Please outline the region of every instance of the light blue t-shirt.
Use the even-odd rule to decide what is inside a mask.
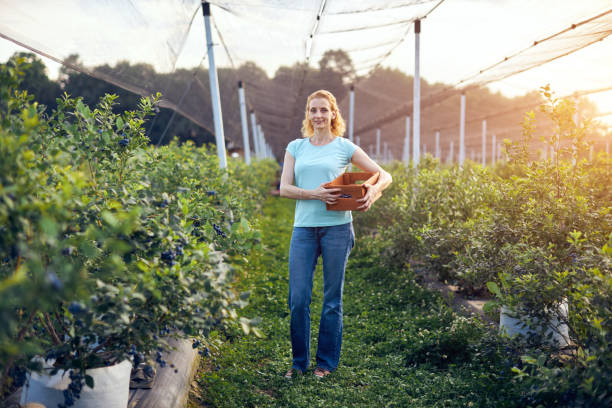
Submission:
[[[357,146],[344,137],[336,137],[333,141],[323,146],[315,146],[311,144],[309,138],[296,139],[289,143],[286,149],[295,159],[294,172],[295,185],[300,188],[311,190],[317,188],[322,184],[333,180],[345,172],[347,167],[351,162],[352,156]],[[294,221],[294,227],[315,227],[341,225],[352,221],[351,211],[328,211],[324,202],[317,200],[297,200]]]

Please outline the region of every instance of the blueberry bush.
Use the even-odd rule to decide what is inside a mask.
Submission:
[[[541,108],[555,125],[553,133],[543,140],[554,153],[548,161],[533,161],[527,148],[536,124],[532,113],[526,113],[521,140],[506,144],[507,161],[487,169],[468,161],[462,166],[443,165],[431,158],[424,159],[416,170],[397,165],[391,170],[395,180],[400,180],[401,188],[390,190],[363,220],[378,226],[376,239],[381,241],[384,262],[391,267],[412,264],[444,281],[455,283],[465,295],[492,296],[487,308],[491,314],[504,304],[514,317],[520,313],[540,331],[524,341],[522,367],[516,367],[517,378],[527,386],[525,405],[539,401],[544,406],[608,406],[612,400],[610,360],[612,347],[612,292],[610,284],[612,277],[612,191],[610,185],[612,159],[604,153],[587,160],[585,137],[590,122],[574,123],[574,106],[570,101],[556,99],[547,86],[541,91],[547,102]],[[557,318],[569,325],[571,344],[561,350],[549,346],[542,330],[547,326],[536,323]],[[569,316],[559,313],[559,305],[565,301],[569,304]]]
[[[211,332],[227,324],[251,330],[251,321],[237,318],[236,310],[245,305],[249,292],[237,293],[233,288],[235,272],[244,266],[244,255],[260,244],[260,233],[251,226],[277,170],[277,164],[264,160],[247,167],[243,162],[230,160],[228,170],[220,171],[217,158],[206,148],[187,143],[155,148],[149,145],[144,126],[160,96],[143,98],[135,111],[115,112],[116,95],[105,95],[93,108],[84,104],[81,99],[63,95],[55,111],[49,112],[19,87],[19,77],[27,66],[17,57],[0,67],[0,321],[0,354],[1,390],[3,395],[24,383],[26,371],[41,369],[41,357],[56,370],[73,370],[71,387],[66,392],[66,407],[75,401],[84,386],[95,386],[85,370],[130,359],[135,363],[154,359],[163,366],[169,337],[193,337],[195,346]]]

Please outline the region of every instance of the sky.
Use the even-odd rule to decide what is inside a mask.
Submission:
[[[60,58],[77,51],[86,65],[113,64],[118,60],[147,61],[154,63],[159,71],[167,71],[175,67],[194,67],[201,62],[205,52],[203,23],[197,0],[133,0],[103,1],[59,0],[52,2],[40,0],[0,0],[0,33],[19,39],[36,48],[50,50]],[[343,27],[347,24],[367,25],[413,17],[430,9],[438,0],[408,8],[394,7],[402,1],[346,0],[328,0],[318,29],[315,17],[320,0],[247,0],[227,1],[213,1],[226,9],[213,6],[213,18],[236,65],[252,59],[272,76],[279,65],[290,65],[297,60],[303,61],[308,51],[304,40],[315,30],[310,54],[313,65],[325,49],[339,48],[354,49],[388,39],[404,39],[381,64],[413,75],[415,63],[415,38],[411,26],[401,26],[336,34],[326,34],[335,27]],[[420,40],[420,77],[430,82],[455,83],[551,34],[612,8],[612,0],[445,0],[422,21]],[[507,96],[518,96],[547,84],[561,97],[578,91],[612,86],[612,35],[598,43],[542,66],[491,84],[490,88]],[[612,112],[612,90],[588,96],[602,112]],[[0,61],[6,61],[15,51],[25,50],[7,39],[0,38]],[[348,7],[381,5],[385,4],[387,9],[369,13],[341,14]],[[215,30],[215,53],[218,65],[230,64]],[[60,65],[43,57],[51,77],[56,77]],[[612,128],[612,115],[598,118]],[[194,24],[186,31],[192,16]]]

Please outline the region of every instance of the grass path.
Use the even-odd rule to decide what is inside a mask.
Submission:
[[[199,389],[192,392],[189,407],[494,407],[498,408],[520,406],[501,344],[480,322],[460,316],[453,312],[442,297],[421,288],[415,281],[410,271],[389,271],[380,266],[378,250],[358,236],[346,273],[344,300],[344,336],[340,367],[323,381],[313,376],[312,367],[306,375],[287,381],[282,376],[290,366],[291,356],[287,299],[288,285],[287,257],[292,225],[293,201],[273,197],[267,201],[259,225],[263,233],[264,250],[255,251],[249,258],[249,273],[240,280],[241,290],[251,289],[250,305],[241,311],[243,316],[261,317],[262,338],[241,333],[236,327],[211,334],[210,345],[211,355],[204,358],[197,379]],[[312,306],[312,357],[314,361],[322,294],[322,274],[320,264],[315,274]]]

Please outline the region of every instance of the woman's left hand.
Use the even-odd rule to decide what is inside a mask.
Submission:
[[[367,191],[364,197],[355,201],[363,203],[361,206],[357,207],[357,211],[366,211],[370,208],[373,203],[380,195],[380,193],[375,185],[367,184],[363,184]]]

